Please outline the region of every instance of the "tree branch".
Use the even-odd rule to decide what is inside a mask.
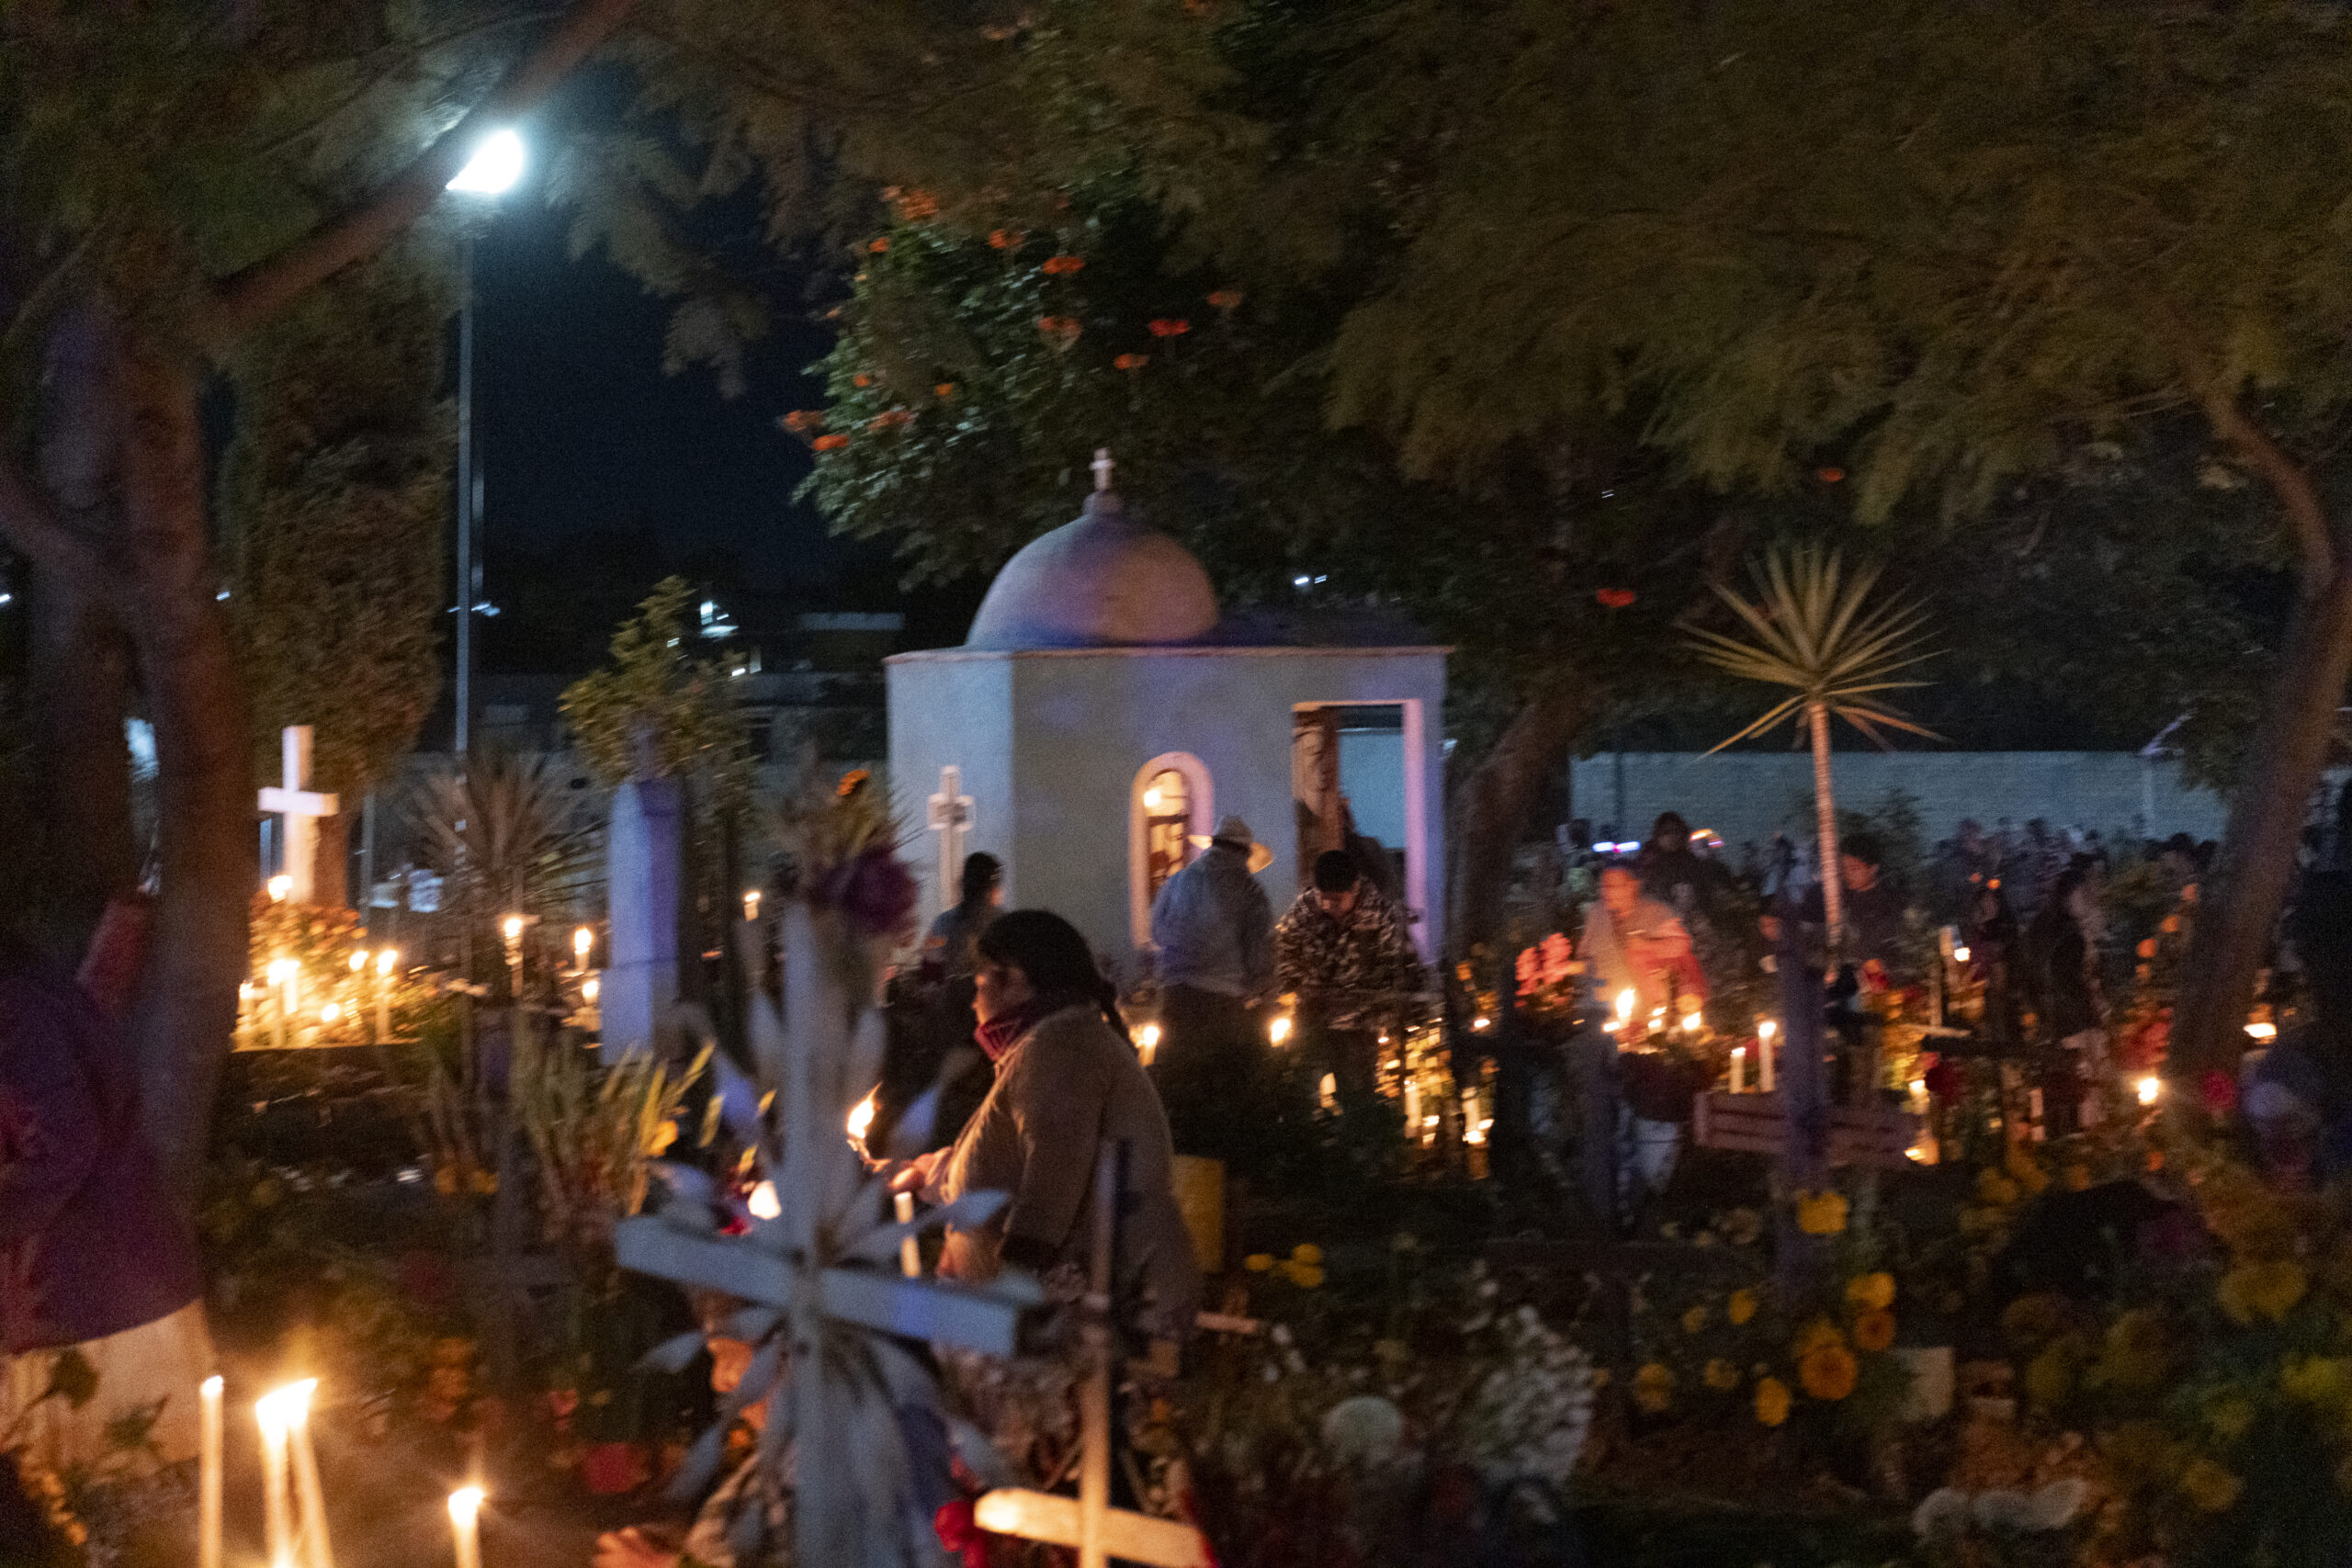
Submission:
[[[536,107],[622,24],[636,0],[580,0],[565,19],[518,62],[503,81],[399,174],[357,206],[328,220],[286,248],[218,282],[198,315],[193,336],[214,355],[310,289],[346,266],[374,254],[428,210],[462,167],[481,135]]]

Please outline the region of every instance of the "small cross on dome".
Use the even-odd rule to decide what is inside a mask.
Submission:
[[[1112,476],[1114,466],[1108,447],[1098,448],[1091,467],[1095,477],[1095,491],[1107,493],[1112,488]]]

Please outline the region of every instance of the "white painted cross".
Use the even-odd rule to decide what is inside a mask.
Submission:
[[[1095,477],[1095,489],[1099,493],[1111,491],[1114,464],[1109,448],[1097,448],[1094,458],[1090,466]]]
[[[960,769],[954,764],[942,767],[940,792],[928,797],[927,824],[931,831],[940,834],[939,890],[941,909],[954,908],[960,896],[960,878],[965,836],[974,823],[973,798],[960,792]]]
[[[311,726],[291,726],[282,730],[282,786],[263,788],[259,793],[259,810],[280,815],[283,871],[288,881],[288,900],[300,906],[313,902],[318,818],[335,816],[340,807],[336,795],[312,792],[309,789],[313,732]]]
[[[1120,1182],[1116,1150],[1106,1145],[1099,1156],[1093,1205],[1087,1316],[1082,1341],[1088,1364],[1080,1396],[1082,1444],[1079,1498],[1023,1489],[998,1489],[982,1495],[975,1507],[975,1522],[981,1530],[1078,1549],[1080,1568],[1106,1568],[1108,1559],[1151,1564],[1155,1568],[1214,1568],[1215,1559],[1200,1531],[1184,1523],[1108,1506],[1111,1463],[1111,1365],[1113,1347],[1109,1313]]]

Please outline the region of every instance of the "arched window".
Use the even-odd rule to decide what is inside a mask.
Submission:
[[[1205,837],[1213,821],[1213,787],[1207,769],[1193,755],[1178,752],[1157,757],[1138,770],[1132,791],[1130,840],[1133,934],[1138,947],[1148,942],[1150,906],[1163,886],[1196,856],[1193,840]]]

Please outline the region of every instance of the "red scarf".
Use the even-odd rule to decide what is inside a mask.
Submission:
[[[1049,1004],[1043,998],[1035,998],[979,1024],[975,1031],[975,1040],[992,1064],[1000,1061],[1056,1004]]]

